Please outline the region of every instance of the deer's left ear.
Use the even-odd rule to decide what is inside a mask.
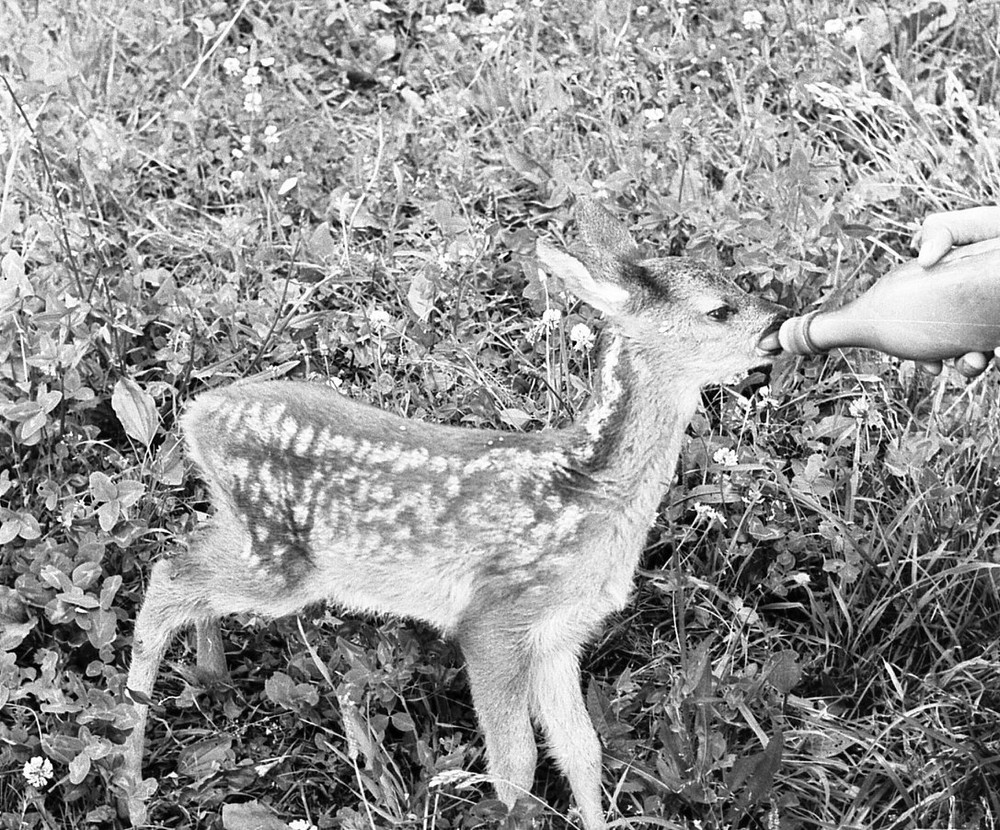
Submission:
[[[609,256],[624,260],[634,260],[638,258],[639,248],[626,226],[601,205],[592,199],[580,198],[575,209],[578,229],[588,252],[596,256]]]
[[[628,291],[619,284],[613,273],[599,273],[595,276],[582,261],[567,253],[553,247],[539,238],[536,249],[537,257],[541,265],[551,273],[560,277],[573,294],[596,309],[610,316],[616,316],[621,314],[630,296]]]

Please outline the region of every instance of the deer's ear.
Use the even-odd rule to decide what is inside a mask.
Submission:
[[[608,257],[612,259],[633,260],[638,258],[638,247],[625,225],[599,204],[591,199],[579,199],[575,210],[579,231],[588,251],[596,257]]]
[[[596,278],[583,262],[570,254],[552,247],[542,240],[538,240],[536,249],[539,262],[549,272],[560,277],[573,294],[596,309],[612,316],[621,314],[630,295],[619,283],[600,273]]]

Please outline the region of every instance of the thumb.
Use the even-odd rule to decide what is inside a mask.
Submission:
[[[920,246],[917,260],[922,267],[927,268],[939,261],[951,248],[954,241],[951,232],[947,229],[939,226],[924,229],[921,235]]]

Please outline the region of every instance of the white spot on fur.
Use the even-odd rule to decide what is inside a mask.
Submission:
[[[280,446],[282,451],[286,451],[290,448],[298,433],[298,425],[294,419],[289,416],[284,419],[280,425]]]
[[[615,337],[611,342],[603,362],[600,392],[600,401],[588,414],[584,424],[589,440],[583,454],[587,458],[593,453],[604,429],[624,391],[616,373],[621,354],[622,342],[621,337]]]
[[[260,420],[262,434],[266,436],[270,436],[274,435],[281,420],[286,410],[285,404],[279,404],[265,411]]]
[[[295,442],[295,450],[296,454],[303,456],[307,454],[310,448],[313,439],[315,435],[315,428],[308,423],[300,432]]]
[[[300,501],[293,505],[292,512],[294,521],[301,526],[307,525],[310,513],[310,506],[308,503]]]
[[[228,464],[227,469],[234,481],[241,483],[246,479],[249,473],[249,464],[246,458],[238,457],[234,457]]]
[[[419,469],[427,465],[430,457],[428,450],[422,447],[413,449],[400,452],[394,461],[392,468],[392,472],[398,474],[409,471]]]

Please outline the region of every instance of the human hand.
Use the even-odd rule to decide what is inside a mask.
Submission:
[[[962,210],[933,213],[927,216],[913,239],[912,246],[918,249],[918,263],[926,269],[939,261],[953,246],[968,244],[1000,237],[1000,206],[983,206]]]
[[[918,250],[918,263],[925,268],[935,265],[953,246],[973,243],[1000,236],[1000,207],[985,206],[968,209],[930,214],[924,220],[912,243]],[[991,355],[976,352],[967,354],[955,360],[954,367],[965,377],[974,378],[986,370],[992,356],[1000,368],[1000,346]],[[942,362],[919,363],[921,370],[937,376],[942,370]]]

